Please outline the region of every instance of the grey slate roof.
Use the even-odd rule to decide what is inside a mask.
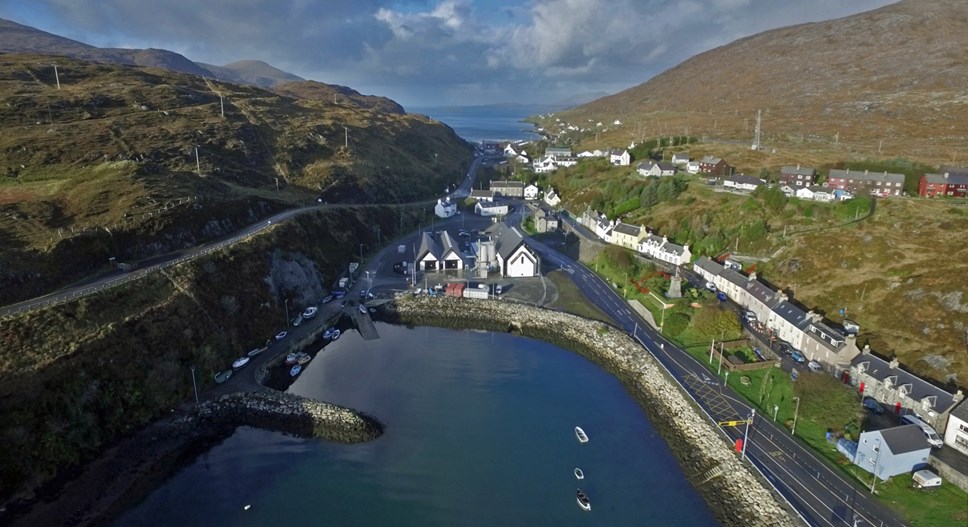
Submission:
[[[684,246],[668,242],[664,245],[664,249],[666,252],[680,256],[684,253]]]
[[[440,251],[438,258],[442,258],[444,256],[450,251],[454,251],[459,257],[460,251],[457,244],[447,231],[440,231],[438,235]]]
[[[496,188],[522,188],[526,185],[520,181],[496,180],[490,182],[490,187],[492,191]]]
[[[440,256],[440,253],[432,232],[423,232],[418,250],[416,260],[419,261],[423,260],[426,255],[429,254],[433,256],[435,260],[439,260]]]
[[[879,430],[883,441],[890,450],[892,454],[897,455],[931,448],[921,428],[916,425],[911,424]]]
[[[470,197],[475,198],[485,197],[488,198],[493,198],[495,193],[491,190],[485,190],[475,189],[470,192]]]
[[[963,185],[968,184],[968,172],[958,173],[960,172],[947,172],[948,176],[946,179],[944,174],[924,174],[924,177],[928,183],[936,184],[940,183],[958,185]]]
[[[705,256],[702,256],[694,262],[694,265],[714,276],[720,275],[725,268],[720,264]]]
[[[853,179],[857,181],[878,181],[904,184],[904,174],[881,172],[867,172],[834,169],[830,169],[828,179],[836,178]]]
[[[770,306],[776,299],[776,292],[758,280],[754,279],[748,281],[745,287],[749,294],[764,304]]]
[[[760,179],[753,176],[741,175],[737,175],[726,178],[724,181],[730,181],[741,184],[755,185],[759,186],[764,185],[764,182]]]
[[[717,157],[709,156],[704,156],[700,161],[700,163],[708,164],[712,164],[714,165],[719,163],[722,159]]]
[[[783,301],[773,306],[773,311],[782,318],[795,326],[800,326],[808,320],[806,312],[787,301]]]
[[[618,232],[625,235],[630,236],[636,237],[640,234],[641,230],[641,226],[628,224],[622,222],[618,222],[613,228],[613,232]]]
[[[955,416],[963,421],[968,422],[968,397],[959,403],[950,413],[951,416]]]
[[[520,245],[524,245],[524,237],[513,227],[509,227],[502,223],[498,223],[485,231],[495,240],[495,247],[498,254],[505,260],[511,256],[517,249]]]
[[[803,175],[807,176],[811,176],[815,175],[816,171],[814,168],[810,167],[788,166],[783,166],[781,169],[781,174]]]
[[[851,366],[855,367],[865,362],[869,363],[864,372],[880,382],[889,377],[896,376],[897,380],[893,386],[911,385],[907,396],[914,400],[920,401],[927,397],[934,397],[933,408],[938,414],[946,411],[953,405],[953,395],[929,383],[913,374],[898,368],[890,368],[890,362],[869,353],[863,353],[851,360]]]

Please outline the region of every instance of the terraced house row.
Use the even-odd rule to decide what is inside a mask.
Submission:
[[[628,248],[648,257],[677,266],[686,264],[691,260],[692,256],[688,245],[680,245],[669,241],[667,237],[657,235],[649,231],[645,226],[629,224],[609,219],[604,213],[598,213],[588,209],[579,218],[580,223],[595,233],[598,238],[608,243]]]

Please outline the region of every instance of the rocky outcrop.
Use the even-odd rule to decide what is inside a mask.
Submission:
[[[267,391],[263,392],[227,394],[218,399],[201,404],[195,409],[194,419],[219,426],[237,426],[244,425],[280,431],[302,437],[312,437],[344,443],[352,443],[372,440],[383,434],[383,425],[374,418],[353,410],[283,392]]]
[[[652,423],[664,437],[686,473],[705,498],[721,523],[726,526],[788,526],[800,523],[748,466],[740,462],[724,438],[643,347],[617,328],[568,314],[509,303],[467,299],[414,297],[408,295],[398,297],[393,306],[387,309],[400,323],[509,331],[544,340],[578,353],[594,361],[619,378],[649,416]]]

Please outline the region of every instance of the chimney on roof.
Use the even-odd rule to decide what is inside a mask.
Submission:
[[[756,280],[757,279],[757,275],[755,271],[751,273],[750,274],[747,280],[751,282]]]
[[[871,351],[869,344],[865,344],[863,349],[862,352],[864,354],[869,354]]]
[[[899,363],[898,359],[895,358],[890,361],[889,366],[890,369],[896,369],[899,367]]]
[[[952,398],[953,403],[956,403],[964,399],[964,394],[962,390],[958,389]]]
[[[787,301],[788,300],[788,296],[782,291],[777,291],[776,294],[776,300],[779,302]]]
[[[867,175],[868,175],[869,171],[868,169],[865,169],[864,174]]]
[[[798,163],[796,167],[796,168],[799,172],[800,168],[800,164]]]
[[[945,180],[949,178],[949,172],[945,172],[943,176]]]

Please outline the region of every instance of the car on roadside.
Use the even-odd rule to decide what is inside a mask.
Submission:
[[[809,369],[813,372],[822,372],[823,370],[823,366],[818,362],[814,360],[811,360],[807,365],[808,369]]]
[[[752,311],[749,310],[745,312],[744,316],[747,321],[748,322],[752,323],[757,321],[757,314]]]
[[[798,363],[802,364],[806,362],[806,358],[805,357],[801,352],[794,350],[790,355],[792,359]]]
[[[318,308],[314,306],[309,306],[302,314],[302,318],[307,320],[313,318],[317,314]]]
[[[706,282],[705,285],[706,289],[710,290],[708,291],[716,292],[717,290],[716,285],[711,282]]]
[[[784,341],[779,341],[778,345],[781,352],[786,355],[792,355],[793,352],[796,351],[790,344]]]
[[[330,294],[322,298],[320,302],[322,304],[326,304],[330,302],[334,299],[333,295]]]
[[[879,402],[874,399],[870,397],[865,397],[863,401],[863,406],[868,410],[877,415],[881,415],[885,412]]]

